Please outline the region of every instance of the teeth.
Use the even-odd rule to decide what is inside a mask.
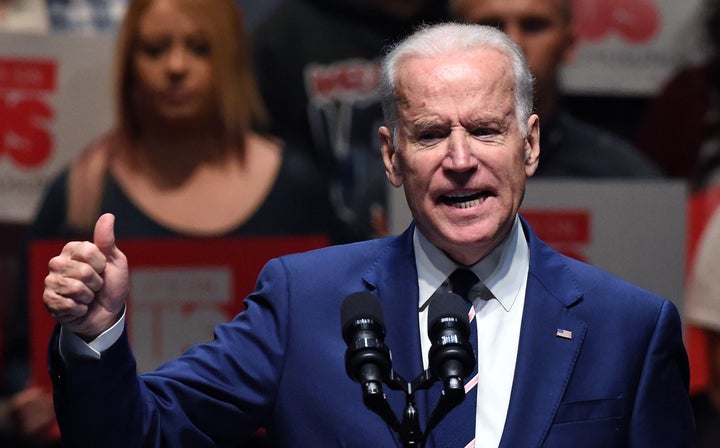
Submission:
[[[474,206],[478,205],[484,200],[482,198],[478,199],[466,202],[450,204],[454,207],[463,209],[470,208]]]
[[[471,192],[459,192],[443,196],[443,201],[448,205],[458,208],[465,209],[478,205],[483,202],[487,195],[487,193]]]

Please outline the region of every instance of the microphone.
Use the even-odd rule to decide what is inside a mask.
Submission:
[[[342,335],[348,347],[345,354],[346,373],[355,381],[363,385],[363,389],[366,393],[375,394],[382,394],[381,385],[390,374],[391,368],[391,361],[390,352],[384,341],[386,333],[382,308],[377,297],[368,292],[356,292],[346,297],[341,306],[341,315]]]
[[[469,340],[470,330],[468,315],[468,305],[459,295],[449,292],[438,292],[433,298],[429,305],[428,318],[428,334],[432,345],[429,352],[429,366],[431,373],[443,381],[445,393],[455,395],[461,402],[464,397],[464,378],[472,373],[475,363],[475,356]]]
[[[379,415],[393,430],[404,433],[403,428],[388,403],[381,385],[393,376],[390,352],[384,341],[385,333],[384,315],[379,301],[377,297],[368,292],[356,292],[346,297],[341,306],[341,316],[342,336],[348,346],[345,355],[345,363],[347,374],[356,382],[360,383],[363,397],[363,402],[367,408]]]

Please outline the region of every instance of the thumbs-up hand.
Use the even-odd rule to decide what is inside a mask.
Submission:
[[[108,213],[101,216],[95,226],[93,242],[82,242],[76,241],[66,244],[61,253],[49,261],[49,273],[45,279],[45,289],[43,295],[44,304],[54,319],[66,329],[76,333],[84,339],[90,341],[109,328],[120,318],[129,292],[129,276],[126,256],[116,247],[114,233],[114,216]]]

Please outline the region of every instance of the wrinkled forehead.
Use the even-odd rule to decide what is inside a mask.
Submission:
[[[414,55],[406,57],[399,62],[396,77],[397,92],[399,99],[418,98],[423,96],[434,97],[457,94],[472,94],[473,92],[497,89],[504,93],[514,93],[514,73],[511,61],[507,55],[501,51],[493,48],[480,48],[432,56]]]
[[[512,72],[497,52],[484,52],[476,54],[459,57],[452,55],[439,58],[422,58],[408,59],[398,74],[398,109],[400,121],[405,124],[452,122],[461,123],[493,122],[509,124],[515,118],[515,85]]]

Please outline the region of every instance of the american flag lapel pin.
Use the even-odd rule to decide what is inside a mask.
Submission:
[[[562,338],[570,340],[572,339],[572,331],[565,329],[557,328],[556,332],[556,336]]]

